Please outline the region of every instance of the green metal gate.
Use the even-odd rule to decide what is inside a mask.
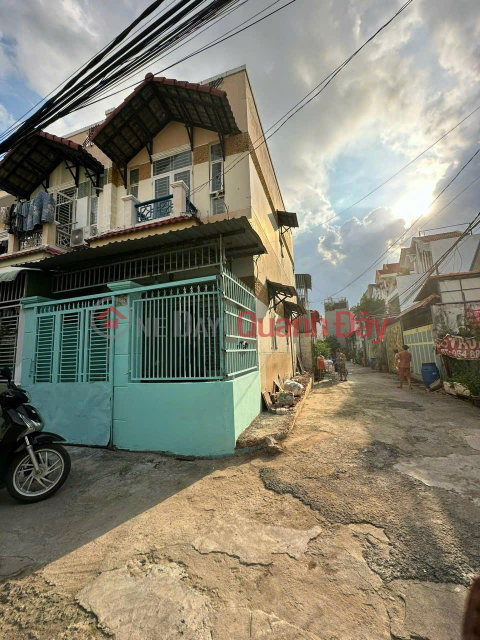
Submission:
[[[111,295],[56,303],[39,304],[26,318],[26,344],[34,344],[27,384],[32,396],[33,403],[38,405],[50,429],[58,431],[69,443],[105,446],[110,442],[113,405],[113,346],[108,334],[99,332],[92,320],[98,318],[113,302]]]
[[[69,443],[105,446],[110,443],[115,444],[113,428],[114,416],[123,414],[116,392],[131,385],[151,388],[151,394],[160,402],[159,386],[151,383],[166,383],[227,381],[258,370],[257,341],[255,327],[255,298],[252,291],[231,273],[223,271],[219,275],[181,282],[141,287],[116,287],[115,292],[105,297],[93,296],[53,302],[25,302],[25,333],[22,383],[31,391],[33,401],[44,415],[50,430],[59,432]],[[98,330],[98,320],[106,318],[110,312],[121,316],[119,332],[112,323],[107,332]],[[138,408],[138,420],[142,415],[141,402]],[[258,401],[255,388],[252,393]]]

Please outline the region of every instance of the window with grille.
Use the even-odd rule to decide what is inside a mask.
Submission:
[[[223,190],[223,156],[222,149],[220,144],[211,145],[210,152],[210,190],[212,194]]]
[[[135,168],[130,170],[129,175],[129,194],[133,196],[138,199],[139,181],[139,168]]]
[[[80,309],[63,313],[39,315],[37,319],[36,340],[34,368],[34,378],[35,382],[55,383],[104,382],[109,380],[110,372],[110,356],[108,336],[97,328],[102,324],[97,320],[102,318],[103,309]],[[92,324],[92,314],[95,314],[96,322]]]
[[[158,198],[167,196],[171,194],[171,184],[182,180],[186,183],[189,193],[191,186],[192,151],[188,150],[174,155],[153,161],[153,197]]]
[[[223,198],[217,197],[216,198],[212,198],[211,203],[211,210],[212,214],[220,214],[225,212],[226,210],[226,206]]]
[[[9,307],[0,309],[0,369],[8,367],[13,371],[15,366],[18,335],[18,323],[19,307]]]
[[[95,228],[94,229],[98,228],[97,227],[98,221],[98,197],[93,195],[91,199],[90,197],[90,226]]]

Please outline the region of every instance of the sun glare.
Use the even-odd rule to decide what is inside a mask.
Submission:
[[[407,225],[411,224],[414,220],[428,211],[428,208],[433,198],[433,185],[430,183],[425,183],[423,186],[408,192],[394,205],[393,210],[394,216],[397,218],[402,218],[406,221]]]

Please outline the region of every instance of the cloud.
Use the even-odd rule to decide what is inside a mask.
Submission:
[[[335,289],[352,279],[381,253],[387,241],[400,235],[407,221],[421,213],[428,195],[436,195],[477,147],[480,111],[389,184],[327,226],[316,227],[355,202],[422,151],[477,106],[480,69],[480,13],[472,0],[416,0],[348,65],[327,88],[268,141],[287,208],[297,212],[301,224],[296,261],[297,270],[311,272],[319,289]],[[264,127],[268,128],[343,61],[399,9],[403,1],[361,0],[301,0],[242,34],[165,72],[169,76],[194,82],[246,63]],[[2,91],[7,78],[22,78],[26,87],[43,96],[109,41],[149,4],[151,0],[104,0],[100,4],[87,0],[34,0],[27,3],[3,0],[0,40],[0,77]],[[150,65],[149,70],[157,71],[217,37],[269,4],[267,0],[246,4],[180,50]],[[120,103],[127,91],[70,116],[50,129],[59,134],[101,119],[105,110]],[[431,222],[439,226],[470,218],[480,191],[480,181]],[[422,221],[426,222],[480,172],[480,165],[474,163]],[[357,285],[347,291],[352,298],[360,297],[362,292]],[[16,110],[8,103],[10,113],[20,113],[32,105],[19,105]],[[324,274],[328,274],[328,286],[323,283]]]
[[[9,127],[14,122],[14,118],[13,117],[4,106],[0,103],[0,130],[3,130]]]

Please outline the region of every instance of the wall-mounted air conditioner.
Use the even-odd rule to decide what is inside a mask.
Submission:
[[[98,235],[98,229],[97,225],[92,224],[83,228],[84,235],[84,239],[87,240],[97,235]]]
[[[84,231],[83,227],[78,229],[74,229],[72,230],[70,243],[72,247],[76,247],[83,246],[84,244]]]

